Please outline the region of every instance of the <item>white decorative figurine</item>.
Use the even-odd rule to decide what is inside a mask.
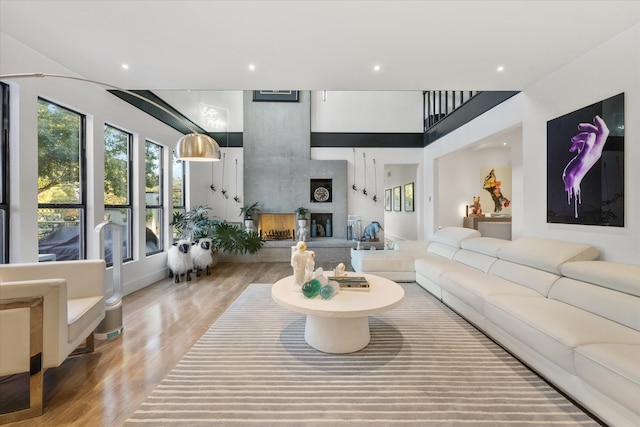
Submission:
[[[302,284],[305,282],[306,271],[309,257],[309,255],[306,250],[306,244],[303,240],[297,243],[297,244],[292,254],[291,261],[291,266],[293,267],[294,277],[294,287],[300,292]]]
[[[308,235],[308,231],[306,227],[307,221],[306,219],[302,220],[298,220],[298,225],[299,227],[297,232],[298,240],[299,241],[306,241]]]
[[[304,280],[307,281],[311,280],[314,276],[315,262],[315,252],[310,250],[305,251],[307,255],[306,268],[305,266],[306,271]]]
[[[346,268],[344,263],[339,263],[334,269],[334,277],[338,277],[346,275],[345,274],[345,268]]]

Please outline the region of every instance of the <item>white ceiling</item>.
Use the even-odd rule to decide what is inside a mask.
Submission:
[[[278,89],[311,90],[417,90],[440,89],[469,90],[521,90],[640,21],[640,1],[304,1],[124,1],[0,0],[0,30],[84,77],[130,89],[225,90]],[[2,72],[45,72],[49,70],[7,70]],[[129,63],[129,70],[122,70],[121,63]],[[499,65],[506,67],[502,73],[495,71]],[[372,71],[375,64],[381,67],[379,72]],[[255,64],[255,72],[248,69],[249,64]]]

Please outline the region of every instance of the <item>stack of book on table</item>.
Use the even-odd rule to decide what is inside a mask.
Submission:
[[[365,277],[353,276],[340,276],[338,277],[332,276],[327,279],[335,281],[339,284],[341,290],[348,290],[369,291],[370,287],[369,283]]]

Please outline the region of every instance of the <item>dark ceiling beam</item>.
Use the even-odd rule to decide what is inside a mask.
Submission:
[[[192,133],[192,129],[190,129],[183,123],[179,120],[151,103],[147,102],[132,95],[119,90],[108,90],[109,92],[132,105],[171,127],[184,134]],[[199,133],[207,134],[207,132],[152,92],[148,90],[132,90],[130,91],[162,106],[185,120],[192,125],[193,129]]]

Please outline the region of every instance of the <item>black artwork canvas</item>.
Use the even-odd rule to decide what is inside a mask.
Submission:
[[[547,122],[547,223],[555,223],[612,226],[624,227],[624,94],[619,94]]]

